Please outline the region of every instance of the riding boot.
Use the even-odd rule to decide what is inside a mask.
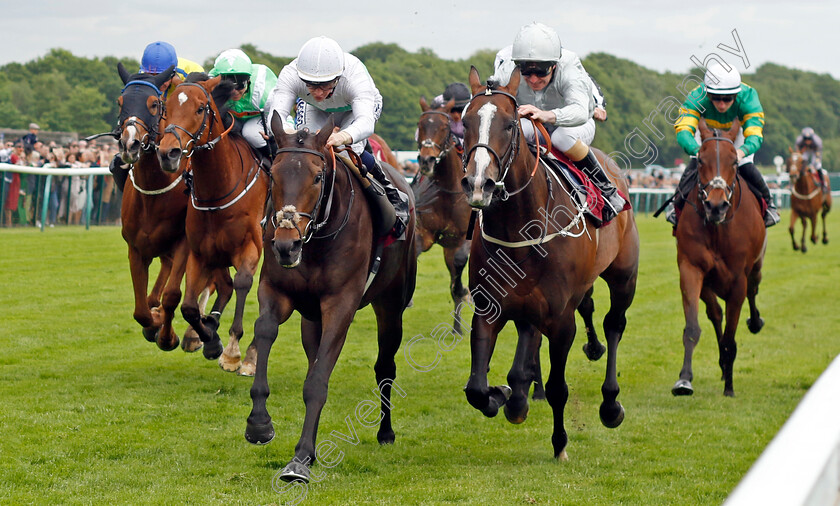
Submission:
[[[361,156],[363,164],[368,171],[381,186],[396,216],[392,232],[395,237],[402,237],[408,224],[409,212],[408,199],[407,195],[402,194],[390,181],[380,163],[371,153],[364,151]]]
[[[740,166],[738,170],[741,175],[761,196],[767,204],[767,209],[764,215],[764,222],[766,227],[770,227],[780,222],[780,217],[768,187],[764,179],[754,164],[750,162]]]
[[[573,163],[589,177],[596,185],[603,195],[605,204],[602,211],[602,222],[607,223],[623,210],[627,202],[618,192],[616,187],[608,178],[605,171],[591,150],[588,151],[585,157]]]
[[[130,167],[130,164],[124,164],[119,154],[115,154],[109,166],[109,170],[111,173],[118,189],[122,192],[124,188]]]
[[[676,227],[679,211],[680,213],[685,203],[685,199],[697,181],[697,159],[692,157],[689,163],[682,175],[678,184],[678,188],[672,199],[672,205],[668,210],[666,214],[666,220]]]
[[[817,173],[820,181],[820,185],[823,193],[828,193],[829,190],[824,169],[818,167],[816,171]]]

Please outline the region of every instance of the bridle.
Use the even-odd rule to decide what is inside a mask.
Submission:
[[[231,122],[231,126],[215,138],[203,144],[199,144],[206,128],[211,136],[216,113],[212,106],[212,98],[206,89],[202,85],[195,83],[185,82],[178,85],[175,90],[183,86],[191,86],[199,88],[204,94],[207,102],[198,109],[203,112],[202,122],[195,134],[178,125],[171,122],[164,130],[164,134],[168,133],[172,133],[178,141],[179,147],[185,153],[185,158],[189,159],[198,151],[213,149],[220,140],[231,131],[235,122]],[[177,130],[183,131],[190,138],[185,146]]]
[[[314,155],[320,158],[322,163],[321,169],[315,177],[320,183],[319,195],[313,209],[309,212],[300,212],[292,205],[284,205],[279,211],[271,213],[270,222],[274,228],[293,228],[297,230],[299,237],[305,245],[313,238],[328,238],[336,235],[341,232],[348,222],[355,196],[355,191],[350,184],[350,200],[343,221],[335,231],[322,235],[316,235],[328,222],[331,214],[333,199],[335,192],[336,168],[335,151],[330,147],[331,163],[327,163],[326,156],[321,151],[299,147],[279,148],[276,154],[287,153],[301,153]],[[274,210],[271,190],[275,182],[273,170],[270,173],[271,183],[268,197],[272,210]],[[302,231],[298,225],[301,217],[310,219]],[[330,175],[330,184],[328,189],[325,180]],[[349,181],[350,175],[349,170],[345,165],[345,169]],[[319,222],[318,220],[323,206],[323,217]],[[332,170],[329,169],[332,164]]]
[[[121,92],[121,97],[129,87],[137,85],[142,86],[147,86],[153,89],[157,98],[158,108],[157,114],[151,118],[153,124],[149,125],[135,115],[120,120],[114,133],[115,137],[119,138],[119,133],[129,127],[139,125],[146,131],[140,141],[141,149],[146,152],[154,150],[156,141],[158,136],[158,127],[161,120],[164,116],[164,104],[161,98],[162,93],[159,88],[150,82],[141,80],[132,80],[125,84]]]
[[[440,152],[434,159],[434,166],[438,165],[448,154],[455,144],[452,131],[450,115],[446,112],[434,110],[429,110],[421,113],[421,118],[426,115],[440,115],[446,117],[446,124],[447,132],[444,138],[443,146],[437,143],[430,137],[418,141],[418,146],[420,149],[425,148],[435,148]]]
[[[730,203],[738,178],[737,165],[734,169],[735,175],[731,184],[727,184],[725,179],[722,177],[720,169],[720,147],[715,145],[716,165],[717,175],[707,183],[703,184],[699,176],[699,166],[698,169],[698,196],[702,204],[708,200],[708,190],[721,189],[725,191],[724,199],[726,203]],[[714,135],[703,140],[701,145],[711,141],[720,141],[727,142],[734,147],[734,143],[731,139],[720,136],[719,131],[715,128]],[[698,156],[698,165],[702,163]]]

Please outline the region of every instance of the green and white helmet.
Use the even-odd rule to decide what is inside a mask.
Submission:
[[[534,22],[521,28],[513,42],[511,58],[516,62],[535,61],[557,61],[561,58],[562,50],[561,40],[555,30],[541,23]]]
[[[252,63],[249,57],[244,52],[239,49],[227,49],[216,58],[212,72],[213,76],[214,75],[245,74],[250,75],[252,67]]]
[[[335,40],[323,36],[309,39],[302,47],[299,53],[296,64],[297,72],[300,79],[310,82],[328,82],[340,76],[344,69],[344,52]]]
[[[741,76],[739,72],[735,67],[730,65],[729,71],[719,63],[713,60],[708,66],[704,79],[704,83],[706,87],[706,92],[712,94],[721,95],[736,94],[740,92],[741,82]]]

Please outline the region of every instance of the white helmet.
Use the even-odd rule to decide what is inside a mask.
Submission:
[[[522,27],[514,40],[512,48],[512,59],[517,62],[526,61],[558,61],[561,57],[562,49],[561,42],[558,35],[555,30],[541,23],[536,22]]]
[[[722,95],[739,93],[741,85],[741,77],[739,72],[734,66],[730,66],[730,70],[726,70],[719,62],[713,60],[708,66],[704,79],[704,83],[706,87],[706,92],[709,93]]]
[[[344,69],[344,52],[335,40],[323,36],[309,39],[302,47],[298,55],[296,66],[300,79],[311,82],[329,82],[342,74]]]

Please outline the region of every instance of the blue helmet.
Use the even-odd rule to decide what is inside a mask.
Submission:
[[[140,72],[152,74],[159,74],[171,66],[177,66],[178,61],[176,51],[172,45],[163,41],[157,41],[146,46],[141,61]]]

